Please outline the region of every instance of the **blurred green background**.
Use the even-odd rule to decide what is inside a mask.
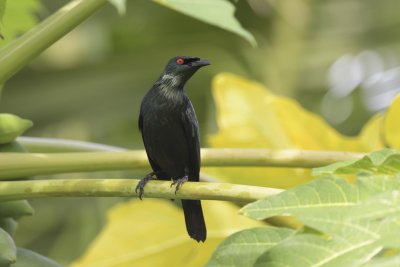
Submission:
[[[295,98],[310,111],[320,114],[341,133],[355,136],[370,116],[385,109],[400,88],[400,2],[396,0],[308,0],[235,0],[237,18],[255,37],[258,43],[256,49],[236,35],[186,16],[148,0],[127,1],[126,16],[119,16],[114,8],[109,4],[51,47],[6,83],[0,100],[0,112],[13,113],[33,121],[35,125],[25,135],[84,140],[134,149],[143,149],[137,125],[140,100],[146,91],[158,77],[168,59],[177,55],[188,55],[209,58],[213,64],[199,71],[187,85],[187,92],[195,106],[204,140],[208,134],[216,131],[214,108],[210,90],[213,75],[222,72],[231,72],[261,82],[276,94]],[[16,237],[18,245],[30,248],[65,264],[79,256],[104,223],[104,211],[119,199],[58,199],[32,200],[37,216],[22,219]],[[35,15],[41,20],[68,2],[57,0],[41,1],[43,7]],[[141,172],[89,174],[90,177],[140,177]],[[61,177],[83,177],[77,174]]]

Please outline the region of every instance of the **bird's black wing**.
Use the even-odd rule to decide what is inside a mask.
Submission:
[[[189,160],[189,181],[199,181],[200,163],[200,149],[199,128],[194,109],[189,99],[188,99],[186,109],[182,113],[182,122],[185,139],[188,150]],[[182,200],[182,205],[184,212],[186,227],[189,234],[195,240],[204,242],[206,240],[207,232],[204,217],[200,200]]]
[[[189,99],[188,99],[186,108],[182,114],[182,123],[185,136],[185,140],[188,148],[189,162],[189,181],[199,181],[200,163],[200,147],[199,128],[198,123],[194,109]]]
[[[165,177],[159,177],[159,175],[161,175],[160,171],[161,169],[152,158],[152,157],[149,145],[147,145],[144,137],[145,131],[143,123],[144,118],[142,112],[143,111],[140,111],[138,123],[138,126],[142,136],[142,138],[145,148],[148,158],[150,164],[154,172],[156,172],[158,178],[161,179],[165,179]],[[168,178],[167,176],[166,178]]]
[[[142,135],[143,135],[143,117],[141,109],[140,112],[138,122],[138,127]]]

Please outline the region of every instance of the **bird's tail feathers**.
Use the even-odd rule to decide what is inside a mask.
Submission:
[[[204,217],[200,200],[182,200],[182,205],[184,213],[185,220],[187,231],[190,237],[194,239],[199,242],[202,241],[203,243],[206,239],[207,233]]]

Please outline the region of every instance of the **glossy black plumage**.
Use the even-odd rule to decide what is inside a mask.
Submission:
[[[140,196],[146,183],[154,173],[158,179],[164,180],[168,180],[172,179],[177,185],[177,190],[186,180],[191,181],[199,181],[200,163],[200,149],[199,130],[198,123],[194,109],[191,102],[183,89],[186,82],[199,68],[210,64],[208,60],[190,57],[175,57],[169,61],[164,71],[159,78],[143,98],[141,105],[139,119],[139,126],[149,161],[153,171],[139,183],[137,190]],[[192,238],[198,241],[205,241],[206,237],[206,228],[200,200],[182,200],[182,205],[184,212],[187,231]]]

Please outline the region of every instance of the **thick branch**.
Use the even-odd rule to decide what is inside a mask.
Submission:
[[[30,152],[35,153],[49,153],[72,152],[94,152],[98,151],[109,152],[117,152],[128,151],[128,149],[96,143],[85,141],[75,140],[56,138],[50,138],[21,136],[16,139],[25,148]]]
[[[143,149],[138,151],[116,152],[82,152],[60,153],[0,153],[0,179],[8,179],[22,177],[27,177],[36,175],[51,174],[74,172],[85,172],[111,170],[117,170],[141,168],[149,168],[147,157]],[[280,150],[256,149],[202,149],[202,167],[226,167],[230,166],[238,167],[242,166],[275,167],[294,167],[307,168],[323,166],[339,161],[361,158],[364,154],[358,153],[322,151]]]
[[[66,180],[45,180],[0,182],[0,201],[46,197],[136,197],[135,189],[139,180],[135,179],[70,179]],[[175,187],[171,187],[171,182],[165,181],[149,181],[145,187],[143,197],[174,199],[190,199],[213,200],[219,200],[239,202],[251,202],[280,192],[282,190],[262,187],[223,183],[186,182],[175,195]]]

